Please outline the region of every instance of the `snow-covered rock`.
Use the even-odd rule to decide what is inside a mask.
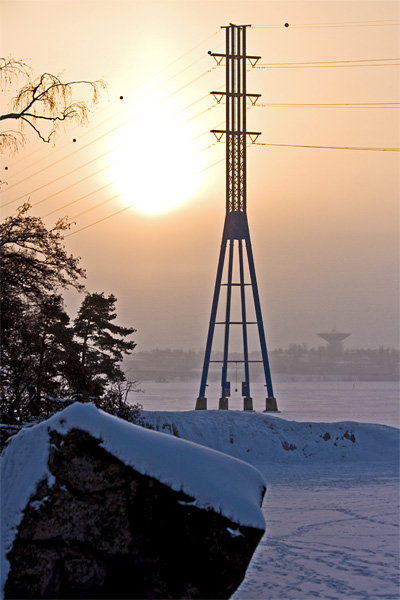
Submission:
[[[68,597],[73,598],[128,598],[229,597],[241,582],[250,559],[265,529],[265,522],[260,508],[265,488],[263,478],[257,470],[243,462],[207,448],[133,425],[106,414],[89,404],[76,403],[45,422],[22,431],[11,439],[2,456],[2,546],[1,551],[2,591],[6,598]]]

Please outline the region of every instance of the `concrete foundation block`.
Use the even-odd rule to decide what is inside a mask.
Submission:
[[[203,397],[198,397],[196,401],[195,411],[196,410],[207,410],[207,398]]]
[[[243,410],[246,411],[253,411],[253,399],[250,397],[244,397],[243,400],[244,404],[243,405]]]
[[[266,397],[266,407],[264,412],[278,411],[277,410],[277,403],[276,399],[272,397],[268,397],[267,399]]]
[[[228,408],[228,399],[226,398],[220,398],[219,401],[219,409],[222,410],[227,410]]]

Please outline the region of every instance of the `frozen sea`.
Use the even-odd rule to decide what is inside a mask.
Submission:
[[[274,394],[277,399],[280,417],[297,421],[331,422],[348,420],[369,423],[374,423],[400,427],[400,382],[329,382],[277,381],[274,385]],[[177,382],[159,382],[146,381],[139,384],[140,391],[131,395],[131,401],[141,403],[144,410],[181,411],[193,410],[199,393],[199,385],[197,381]],[[255,411],[262,412],[265,407],[265,389],[262,384],[255,383],[252,387],[253,406]],[[210,383],[207,389],[208,409],[218,409],[218,400],[220,393],[219,383]],[[240,389],[233,384],[229,401],[229,409],[242,410],[244,401],[239,393]]]
[[[293,452],[285,452],[278,443],[277,450],[259,453],[259,428],[251,429],[250,413],[242,413],[242,397],[233,390],[229,403],[230,413],[243,414],[243,420],[234,419],[237,430],[230,432],[229,437],[239,438],[238,444],[230,444],[221,426],[215,427],[215,420],[222,424],[223,412],[218,410],[219,385],[210,385],[207,391],[209,411],[193,411],[199,388],[197,382],[140,383],[141,392],[132,394],[132,401],[142,404],[148,419],[159,424],[176,423],[181,437],[233,454],[254,465],[263,474],[268,490],[262,508],[268,528],[254,555],[242,584],[233,596],[234,600],[304,600],[314,598],[322,600],[398,600],[400,596],[399,563],[399,473],[398,450],[393,451],[393,439],[399,440],[399,384],[392,382],[313,382],[279,381],[273,384],[279,412],[262,416],[265,405],[265,392],[262,386],[253,385],[252,394],[255,411],[277,427],[278,435],[292,435],[298,449],[309,428],[320,432],[314,441],[323,440],[322,434],[329,431],[332,437],[328,443],[320,442],[323,453],[308,460],[296,460]],[[340,431],[356,432],[357,443],[341,439],[347,446],[346,452],[335,447],[334,436]],[[356,461],[351,455],[360,440],[362,450]],[[174,428],[165,426],[166,433]],[[379,437],[380,445],[374,445]]]

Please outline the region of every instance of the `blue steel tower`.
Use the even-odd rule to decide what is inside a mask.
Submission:
[[[246,127],[246,103],[248,97],[254,104],[260,95],[246,93],[246,79],[247,59],[253,67],[261,57],[246,55],[246,29],[248,25],[231,25],[224,27],[226,35],[226,54],[209,53],[219,65],[225,57],[226,92],[212,92],[218,102],[225,96],[226,112],[226,130],[211,130],[219,141],[225,134],[226,150],[226,213],[211,312],[199,396],[196,403],[196,409],[207,409],[206,387],[210,362],[220,362],[222,366],[221,381],[221,395],[219,402],[219,409],[227,409],[229,396],[228,367],[230,363],[243,363],[245,380],[242,385],[242,394],[244,398],[244,410],[254,410],[251,394],[249,362],[262,362],[263,366],[267,391],[266,410],[277,411],[277,405],[273,390],[253,256],[247,217],[246,176],[246,159],[247,135],[253,143],[261,132],[247,132]],[[230,325],[241,325],[243,345],[243,361],[229,360]],[[249,361],[247,325],[257,325],[262,361]],[[210,361],[215,325],[224,325],[223,359],[219,361]],[[231,308],[233,287],[240,292],[241,320],[231,321]],[[247,320],[245,286],[251,286],[256,320],[251,322]],[[221,286],[226,286],[225,320],[216,322]],[[235,249],[239,263],[238,281],[233,281],[233,265]],[[247,253],[249,282],[245,282],[244,254]],[[227,252],[227,281],[222,283],[226,254]]]

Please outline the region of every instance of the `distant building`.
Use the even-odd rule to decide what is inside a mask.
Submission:
[[[343,353],[343,340],[350,336],[350,333],[343,333],[337,332],[335,328],[331,331],[326,333],[318,333],[317,335],[323,339],[328,343],[326,350],[332,355],[337,355]]]

